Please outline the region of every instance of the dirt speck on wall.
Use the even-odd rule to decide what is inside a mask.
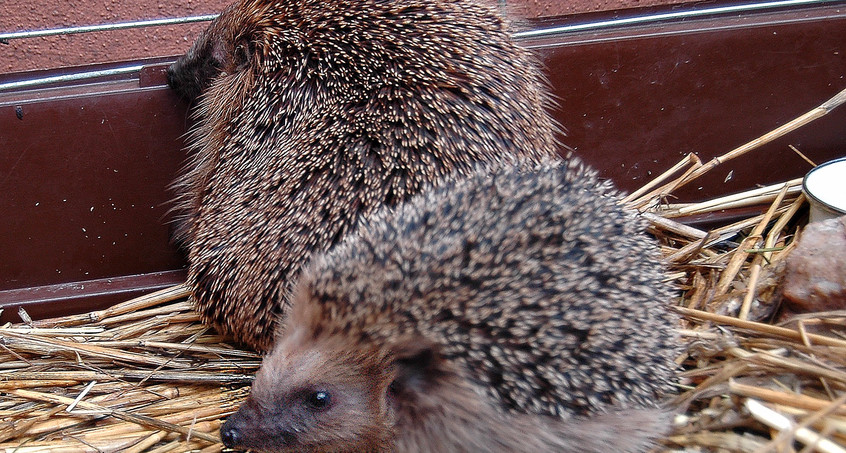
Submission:
[[[208,23],[197,23],[180,25],[13,40],[8,44],[0,44],[0,73],[56,68],[181,54],[186,51],[197,35]],[[46,29],[211,14],[218,12],[234,0],[142,0],[135,2],[116,0],[28,0],[0,2],[0,32]],[[676,3],[680,0],[507,0],[507,11],[525,17],[542,17],[661,4]],[[483,0],[503,4],[505,0]]]

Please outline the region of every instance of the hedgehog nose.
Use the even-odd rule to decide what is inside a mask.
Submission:
[[[221,439],[224,445],[229,448],[234,448],[238,446],[242,440],[242,436],[239,430],[231,421],[227,421],[221,428],[220,433]]]
[[[174,65],[176,64],[173,64],[169,66],[168,67],[166,71],[167,84],[172,88],[176,88],[175,72]]]

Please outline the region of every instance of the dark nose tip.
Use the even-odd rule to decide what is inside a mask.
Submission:
[[[166,73],[167,81],[168,85],[172,88],[176,88],[176,84],[175,75],[176,72],[174,67],[175,63],[167,67]]]
[[[233,448],[237,447],[242,439],[241,435],[238,429],[232,423],[227,421],[221,428],[220,433],[221,439],[224,445],[229,448]]]

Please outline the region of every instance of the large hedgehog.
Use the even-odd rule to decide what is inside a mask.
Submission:
[[[259,371],[247,402],[224,425],[220,434],[227,445],[268,451],[525,452],[641,452],[668,427],[668,415],[655,406],[671,388],[680,346],[675,330],[678,320],[667,304],[673,296],[665,283],[656,243],[644,233],[644,222],[618,205],[615,191],[575,161],[541,165],[525,164],[488,173],[484,171],[421,195],[395,209],[383,209],[329,253],[315,257],[295,287],[289,323]]]
[[[241,0],[222,13],[198,39],[189,52],[169,68],[169,83],[188,98],[199,96],[190,148],[194,157],[184,177],[177,182],[179,222],[177,236],[189,250],[189,284],[200,313],[224,332],[261,351],[269,348],[276,319],[284,313],[291,282],[312,251],[323,251],[340,240],[361,218],[382,205],[396,205],[427,186],[454,175],[465,174],[478,162],[498,162],[506,153],[536,160],[556,154],[555,125],[545,110],[548,103],[546,88],[532,55],[512,42],[508,25],[496,11],[467,0]]]

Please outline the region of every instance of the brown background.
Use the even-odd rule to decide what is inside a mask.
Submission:
[[[0,44],[2,55],[0,73],[83,65],[161,56],[178,55],[185,52],[205,23],[138,29],[12,40],[8,45]],[[0,31],[7,32],[100,24],[172,17],[192,16],[217,13],[232,0],[144,0],[136,2],[113,0],[19,0],[0,2]],[[514,14],[525,17],[541,17],[671,3],[667,0],[515,0],[506,5]]]

